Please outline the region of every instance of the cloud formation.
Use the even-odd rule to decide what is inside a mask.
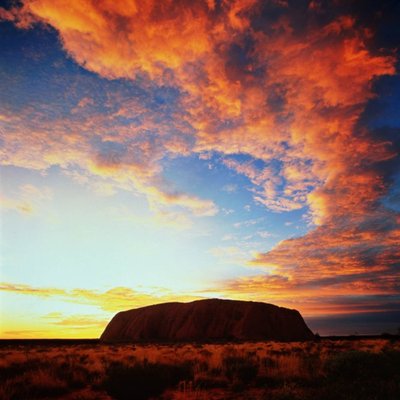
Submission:
[[[194,154],[220,154],[226,167],[248,178],[254,201],[277,213],[304,209],[312,230],[302,237],[282,241],[271,252],[258,254],[252,263],[264,267],[273,274],[260,277],[260,290],[295,290],[315,286],[333,289],[329,294],[397,292],[400,232],[399,214],[381,204],[393,181],[390,172],[399,156],[393,139],[377,135],[362,121],[365,108],[374,97],[374,83],[382,77],[395,74],[396,52],[376,47],[376,27],[344,1],[335,2],[335,7],[321,0],[308,2],[239,0],[228,2],[200,1],[152,1],[104,2],[51,0],[24,0],[22,8],[2,11],[1,19],[14,20],[19,27],[31,27],[34,21],[51,26],[57,31],[65,51],[82,67],[107,79],[125,79],[141,83],[141,89],[152,91],[163,88],[163,100],[154,105],[116,96],[109,102],[115,104],[105,113],[90,109],[95,100],[83,97],[74,105],[72,116],[52,120],[52,129],[45,129],[46,114],[25,110],[20,116],[10,112],[5,119],[8,130],[2,164],[42,169],[55,165],[80,169],[79,176],[93,176],[124,188],[133,188],[147,196],[151,207],[162,215],[168,215],[173,206],[199,216],[215,216],[218,207],[211,201],[169,189],[162,172],[165,159]],[[376,284],[375,276],[381,277],[383,283]],[[235,288],[246,290],[240,282]],[[248,157],[245,162],[238,155]]]
[[[47,298],[59,298],[71,302],[81,304],[92,305],[104,311],[113,312],[154,304],[166,302],[174,300],[186,301],[198,299],[200,297],[173,294],[165,289],[159,288],[155,288],[153,293],[138,291],[125,287],[115,287],[103,292],[92,290],[78,288],[71,290],[67,290],[59,288],[40,287],[36,287],[29,285],[4,282],[0,284],[0,291],[17,294],[35,296]]]
[[[53,26],[58,32],[66,51],[80,64],[104,77],[134,79],[138,76],[146,76],[158,84],[169,84],[178,87],[184,112],[178,117],[185,118],[193,130],[195,141],[190,144],[174,137],[168,137],[167,144],[156,144],[143,134],[143,140],[133,140],[131,147],[121,132],[116,139],[124,148],[102,138],[104,150],[98,153],[88,167],[93,173],[114,175],[118,169],[131,170],[132,176],[154,177],[164,150],[185,154],[192,151],[215,151],[225,154],[244,153],[268,163],[277,158],[282,165],[268,166],[257,172],[249,165],[232,167],[249,178],[256,185],[255,200],[277,211],[291,210],[307,205],[311,208],[314,220],[318,224],[327,216],[336,212],[327,203],[326,193],[346,182],[346,189],[337,195],[346,206],[355,202],[354,190],[358,193],[372,187],[359,202],[379,195],[379,177],[361,167],[357,172],[357,165],[389,159],[394,156],[386,142],[372,142],[366,134],[353,135],[356,122],[371,96],[371,81],[381,75],[394,73],[394,57],[389,55],[375,55],[366,47],[372,32],[357,26],[355,18],[350,15],[337,15],[323,23],[319,22],[322,4],[310,2],[303,21],[297,21],[299,15],[285,2],[235,1],[218,5],[212,2],[167,2],[160,6],[158,2],[128,2],[123,5],[106,2],[96,4],[88,0],[74,2],[38,0],[24,2],[23,12]],[[260,25],[262,14],[276,14],[274,21],[265,17],[265,26]],[[144,126],[159,128],[152,117]],[[136,133],[130,129],[127,133],[132,140]],[[97,126],[106,121],[91,121]],[[155,141],[163,141],[159,132]],[[353,204],[351,212],[358,208],[358,204]],[[300,22],[304,25],[301,30],[297,26]]]
[[[51,200],[52,196],[52,190],[48,187],[38,187],[34,185],[30,184],[26,184],[19,187],[19,194],[12,198],[4,195],[0,195],[0,207],[5,209],[9,209],[14,210],[23,214],[33,214],[40,205],[44,202]]]
[[[368,38],[374,33],[357,26],[355,18],[350,15],[339,15],[322,25],[318,20],[322,5],[310,2],[303,21],[296,21],[297,15],[285,2],[269,2],[265,5],[252,1],[236,1],[219,5],[209,2],[166,2],[161,6],[156,2],[128,2],[122,6],[107,2],[95,4],[87,0],[75,2],[36,0],[25,2],[24,10],[57,29],[65,49],[78,63],[104,77],[133,79],[144,74],[157,83],[172,82],[184,95],[182,101],[190,124],[195,130],[196,142],[194,148],[179,148],[175,140],[169,137],[169,147],[181,154],[187,151],[216,151],[226,154],[244,153],[267,162],[279,158],[282,166],[255,172],[241,169],[258,185],[256,199],[272,209],[290,210],[308,204],[311,208],[315,222],[319,223],[328,215],[336,213],[327,203],[326,192],[331,193],[330,185],[336,188],[345,184],[346,188],[337,196],[348,209],[352,203],[351,213],[365,200],[379,195],[379,176],[359,165],[391,159],[390,143],[371,141],[365,133],[354,134],[355,125],[368,100],[372,97],[371,82],[377,76],[394,73],[394,56],[376,55],[367,49]],[[143,174],[142,162],[125,164],[125,158],[136,159],[124,142],[124,152],[108,149],[97,155],[91,170],[111,174],[114,169],[131,167],[135,176]],[[280,17],[269,21],[268,28],[259,26],[260,13],[274,12]],[[355,204],[354,192],[360,193],[367,190],[365,197]],[[144,155],[151,143],[145,139],[140,145]],[[296,28],[295,22],[305,24],[302,29]],[[152,161],[157,161],[152,148]],[[310,189],[315,189],[309,198]]]

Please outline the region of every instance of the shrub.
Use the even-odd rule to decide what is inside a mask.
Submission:
[[[144,400],[161,395],[166,389],[176,386],[181,380],[190,380],[192,376],[191,366],[187,364],[177,366],[173,365],[154,363],[143,363],[130,366],[120,363],[114,361],[106,370],[106,377],[104,383],[104,388],[109,395],[118,400]]]
[[[233,381],[237,381],[241,383],[247,384],[254,380],[257,375],[258,371],[258,366],[255,362],[252,357],[231,356],[227,356],[222,359],[223,364],[223,368],[226,376],[229,380]]]
[[[363,380],[381,378],[379,379],[384,379],[396,374],[400,375],[400,352],[374,353],[358,351],[349,351],[333,356],[327,361],[325,368],[327,376],[334,379],[345,380]]]
[[[304,372],[307,378],[310,379],[318,379],[320,376],[322,372],[322,362],[320,356],[320,354],[304,354],[301,360],[301,368]]]
[[[326,372],[325,399],[330,400],[398,400],[400,397],[400,352],[380,353],[371,353],[359,351],[350,351],[333,356],[328,360],[325,367]]]
[[[216,376],[218,377],[199,376],[201,377],[196,377],[195,382],[195,386],[197,389],[204,390],[219,388],[227,388],[228,386],[228,382],[226,378]]]
[[[85,368],[77,364],[70,363],[67,363],[56,366],[54,366],[53,369],[57,377],[61,380],[67,383],[68,387],[72,389],[80,389],[85,387],[89,384],[91,376],[90,372]]]
[[[46,369],[40,368],[26,373],[5,383],[4,387],[8,388],[8,395],[4,395],[5,399],[17,400],[21,399],[38,399],[55,397],[59,397],[69,392],[69,389],[66,383],[58,378],[54,372],[48,368]]]

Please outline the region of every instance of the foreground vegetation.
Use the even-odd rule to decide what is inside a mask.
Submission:
[[[50,345],[3,345],[0,349],[0,399],[8,400],[29,399],[68,399],[72,400],[107,399],[134,400],[157,399],[216,399],[304,400],[308,399],[331,400],[400,400],[400,343],[396,340],[384,339],[366,340],[325,340],[301,343],[278,343],[274,342],[230,344],[130,345],[78,344]]]

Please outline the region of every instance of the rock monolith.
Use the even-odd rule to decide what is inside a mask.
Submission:
[[[153,305],[130,310],[117,313],[108,324],[100,338],[104,342],[168,342],[191,341],[228,341],[233,340],[246,341],[265,340],[288,341],[297,341],[312,340],[314,336],[297,310],[283,308],[270,304],[258,302],[214,299],[206,299],[185,303],[173,302]]]

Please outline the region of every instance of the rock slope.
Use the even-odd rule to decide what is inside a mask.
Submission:
[[[108,324],[100,339],[104,342],[126,342],[149,341],[167,342],[186,341],[241,340],[266,340],[289,341],[300,341],[313,339],[314,336],[306,324],[298,311],[260,302],[211,299],[206,299],[185,303],[164,303],[130,310],[117,313]]]

